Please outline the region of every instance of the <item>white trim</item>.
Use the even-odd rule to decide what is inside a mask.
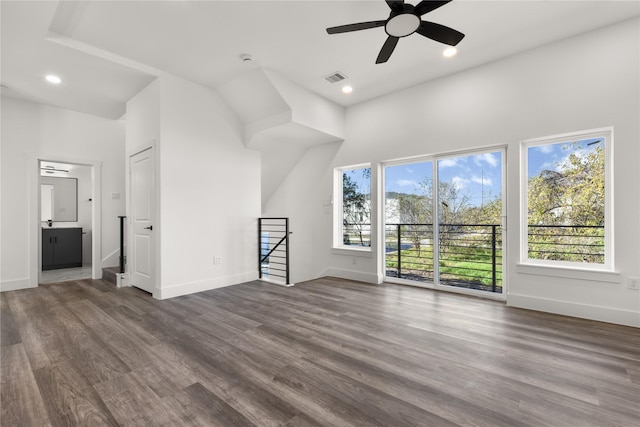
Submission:
[[[444,152],[418,155],[401,158],[392,159],[381,162],[381,166],[393,166],[405,164],[438,160],[447,158],[471,155],[494,152],[494,151],[508,148],[508,144],[504,143],[497,144],[485,145],[473,148],[469,148]]]
[[[633,310],[624,310],[615,308],[555,300],[531,296],[514,294],[507,295],[507,306],[512,307],[521,308],[562,315],[618,324],[635,327],[640,327],[640,312]]]
[[[61,163],[67,163],[91,167],[92,181],[91,185],[93,202],[92,207],[92,279],[101,279],[102,271],[102,259],[101,255],[102,247],[102,224],[101,220],[102,206],[102,187],[101,183],[102,161],[63,157],[55,155],[37,154],[27,156],[27,163],[28,213],[29,223],[28,232],[29,287],[37,287],[41,279],[42,262],[41,235],[40,178],[40,161],[47,161]]]
[[[336,255],[353,256],[367,258],[373,258],[373,253],[371,247],[353,246],[354,247],[347,246],[343,246],[338,248],[335,247],[331,249],[332,253]]]
[[[604,282],[620,284],[623,278],[619,272],[582,268],[575,266],[560,266],[545,264],[520,263],[516,265],[516,272],[522,274],[555,277],[572,279],[584,281],[589,281]]]
[[[333,235],[332,250],[340,250],[368,252],[372,252],[372,248],[374,239],[373,197],[373,187],[372,183],[373,179],[373,169],[371,163],[364,163],[360,164],[338,167],[334,167],[333,180],[333,222],[332,227]],[[369,189],[370,216],[369,220],[370,234],[370,246],[367,247],[354,245],[343,245],[343,172],[347,171],[370,168]],[[349,252],[344,255],[351,255]],[[342,255],[338,251],[336,254]]]
[[[0,292],[3,292],[17,290],[37,287],[37,283],[34,287],[29,278],[23,278],[25,279],[9,280],[0,282]]]
[[[614,133],[613,127],[604,127],[590,130],[572,132],[524,140],[520,142],[520,236],[519,261],[521,266],[540,266],[587,270],[591,269],[595,271],[615,273],[614,228],[613,217],[614,213],[613,186],[614,179],[613,168],[613,155]],[[604,138],[605,169],[604,173],[605,197],[605,215],[604,236],[605,255],[604,264],[584,263],[563,261],[541,260],[528,258],[528,149],[532,147],[587,139],[591,138]]]
[[[392,277],[385,277],[384,282],[389,283],[427,289],[436,291],[440,291],[471,296],[499,301],[506,301],[506,294],[467,288],[444,285],[436,285],[432,282],[419,282],[400,278],[400,279]],[[503,291],[504,293],[504,286]]]
[[[501,218],[502,238],[502,284],[500,293],[496,293],[464,288],[460,288],[439,284],[432,284],[426,286],[421,282],[386,277],[386,233],[381,237],[379,247],[380,256],[378,262],[378,274],[386,281],[406,285],[410,285],[437,290],[442,290],[500,300],[504,301],[507,293],[508,263],[506,215],[507,209],[507,144],[498,144],[491,146],[485,146],[475,149],[467,149],[438,154],[415,156],[403,159],[396,159],[379,163],[382,179],[381,184],[377,193],[382,202],[383,209],[386,205],[385,172],[386,167],[430,162],[432,166],[432,179],[433,183],[432,190],[433,209],[432,216],[433,221],[432,230],[433,251],[434,255],[434,277],[439,277],[439,239],[436,238],[439,232],[439,216],[440,208],[438,186],[439,178],[437,161],[450,158],[474,156],[499,152],[501,156],[501,172],[502,186],[501,190],[502,206]],[[383,210],[380,214],[382,229],[386,228],[386,217]]]
[[[215,289],[253,281],[258,280],[258,273],[253,271],[243,273],[191,282],[178,284],[166,287],[156,287],[152,295],[158,299],[166,299]]]

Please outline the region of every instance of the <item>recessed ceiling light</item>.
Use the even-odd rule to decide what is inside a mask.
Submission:
[[[447,47],[443,52],[443,56],[448,58],[451,57],[455,56],[457,53],[457,49],[454,47]]]
[[[49,83],[56,84],[60,84],[61,82],[61,78],[56,75],[50,74],[48,75],[46,75],[45,78]]]
[[[343,89],[341,89],[344,94],[350,94],[353,90],[352,86],[346,85],[341,88]]]

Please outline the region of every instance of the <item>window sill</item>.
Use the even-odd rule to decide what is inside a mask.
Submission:
[[[613,283],[621,283],[622,279],[620,273],[615,271],[598,269],[591,269],[575,267],[557,266],[520,263],[516,265],[516,272],[522,274],[546,276],[582,280]]]
[[[373,256],[372,252],[371,247],[347,247],[344,246],[340,247],[332,247],[332,253],[336,255],[356,256],[361,257],[372,258]]]

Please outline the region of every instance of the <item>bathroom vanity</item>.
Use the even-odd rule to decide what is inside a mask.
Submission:
[[[51,228],[42,228],[42,270],[49,270],[74,267],[82,267],[82,227],[53,227]]]

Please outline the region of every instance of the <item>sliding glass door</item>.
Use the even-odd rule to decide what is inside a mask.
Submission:
[[[502,248],[503,186],[503,170],[504,154],[502,150],[467,154],[384,165],[385,196],[385,274],[389,280],[409,281],[418,284],[431,284],[436,287],[454,287],[502,294],[502,267],[504,262]]]
[[[434,282],[434,275],[433,188],[433,161],[427,161],[385,166],[385,244],[386,276],[422,282]]]

